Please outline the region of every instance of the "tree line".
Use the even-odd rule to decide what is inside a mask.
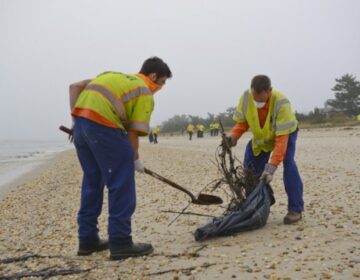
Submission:
[[[358,81],[354,75],[346,74],[341,77],[335,79],[336,83],[334,87],[331,89],[334,93],[334,99],[330,99],[325,102],[325,108],[315,108],[307,114],[296,112],[295,113],[300,123],[302,122],[319,123],[324,122],[332,118],[339,118],[339,116],[343,119],[355,119],[360,113],[360,81]],[[175,132],[184,131],[189,123],[195,124],[203,124],[207,129],[211,123],[215,122],[220,118],[224,127],[230,127],[234,125],[232,118],[236,110],[236,107],[230,107],[225,110],[227,111],[217,114],[207,113],[207,117],[202,117],[195,115],[188,115],[184,114],[180,115],[176,115],[161,123],[161,130],[164,132]]]

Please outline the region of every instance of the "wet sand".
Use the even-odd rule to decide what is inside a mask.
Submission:
[[[4,276],[23,271],[36,271],[49,267],[53,269],[92,269],[88,272],[65,276],[60,279],[273,279],[355,279],[360,277],[360,127],[301,130],[298,137],[296,158],[304,184],[305,211],[303,221],[293,225],[283,225],[282,221],[287,209],[287,200],[282,181],[282,168],[278,170],[272,183],[277,201],[273,206],[266,226],[261,229],[232,236],[212,239],[199,243],[194,240],[193,232],[209,220],[205,216],[181,215],[172,225],[167,226],[178,215],[163,211],[181,211],[188,203],[188,196],[147,175],[136,174],[137,188],[137,207],[133,220],[133,237],[135,241],[151,242],[156,250],[150,256],[119,261],[108,261],[109,251],[94,254],[88,257],[77,257],[77,231],[76,216],[79,205],[80,187],[82,174],[74,150],[59,155],[55,160],[49,161],[46,168],[22,184],[15,184],[0,202],[0,259],[25,255],[29,253],[54,257],[50,258],[31,258],[27,260],[5,264],[0,262],[0,275]],[[217,168],[213,163],[215,159],[215,150],[221,139],[205,135],[204,139],[194,139],[190,143],[186,136],[164,137],[160,133],[158,145],[150,144],[144,138],[141,144],[140,155],[146,167],[172,180],[196,193],[219,176]],[[225,209],[215,206],[203,206],[191,205],[187,211],[210,215],[220,215]],[[107,195],[105,195],[103,211],[99,219],[100,235],[106,239],[107,221]],[[244,148],[251,135],[247,133],[240,141],[235,149],[236,156],[242,160]],[[227,198],[220,189],[216,194]]]

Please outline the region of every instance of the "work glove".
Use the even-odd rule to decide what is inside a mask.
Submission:
[[[222,142],[222,145],[225,146],[233,147],[236,146],[237,142],[237,140],[234,136],[230,135],[231,136],[225,136],[225,137]]]
[[[75,117],[72,117],[72,121],[71,132],[69,134],[68,138],[71,144],[72,143],[74,142],[74,132],[73,134],[74,130],[75,122]]]
[[[144,168],[145,168],[142,162],[138,159],[136,160],[135,161],[135,170],[140,173],[144,173],[145,172]]]
[[[260,175],[260,180],[261,180],[268,184],[272,181],[273,177],[274,174],[277,168],[278,167],[274,165],[269,163],[266,163],[265,168],[261,176]]]

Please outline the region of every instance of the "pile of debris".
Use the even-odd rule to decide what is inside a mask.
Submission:
[[[255,188],[259,182],[259,180],[255,173],[250,169],[246,169],[239,160],[234,157],[231,149],[226,140],[225,133],[222,133],[223,137],[223,141],[218,147],[216,151],[216,156],[215,156],[217,164],[221,177],[217,180],[212,188],[213,191],[219,188],[221,188],[229,198],[230,202],[224,214],[239,210],[241,206],[244,202],[248,196]]]
[[[222,134],[222,144],[217,148],[216,155],[217,164],[222,177],[214,183],[213,190],[222,188],[229,198],[229,203],[225,211],[222,216],[214,218],[206,224],[195,231],[195,240],[202,241],[211,237],[229,235],[262,227],[266,224],[270,211],[270,206],[275,203],[273,192],[270,185],[266,184],[258,179],[257,175],[251,170],[244,168],[240,161],[235,158],[232,152],[220,120],[220,126]]]

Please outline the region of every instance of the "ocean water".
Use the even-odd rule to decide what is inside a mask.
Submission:
[[[21,140],[0,140],[0,189],[15,180],[19,177],[31,171],[35,168],[60,152],[73,148],[72,144],[65,140],[61,141]]]

